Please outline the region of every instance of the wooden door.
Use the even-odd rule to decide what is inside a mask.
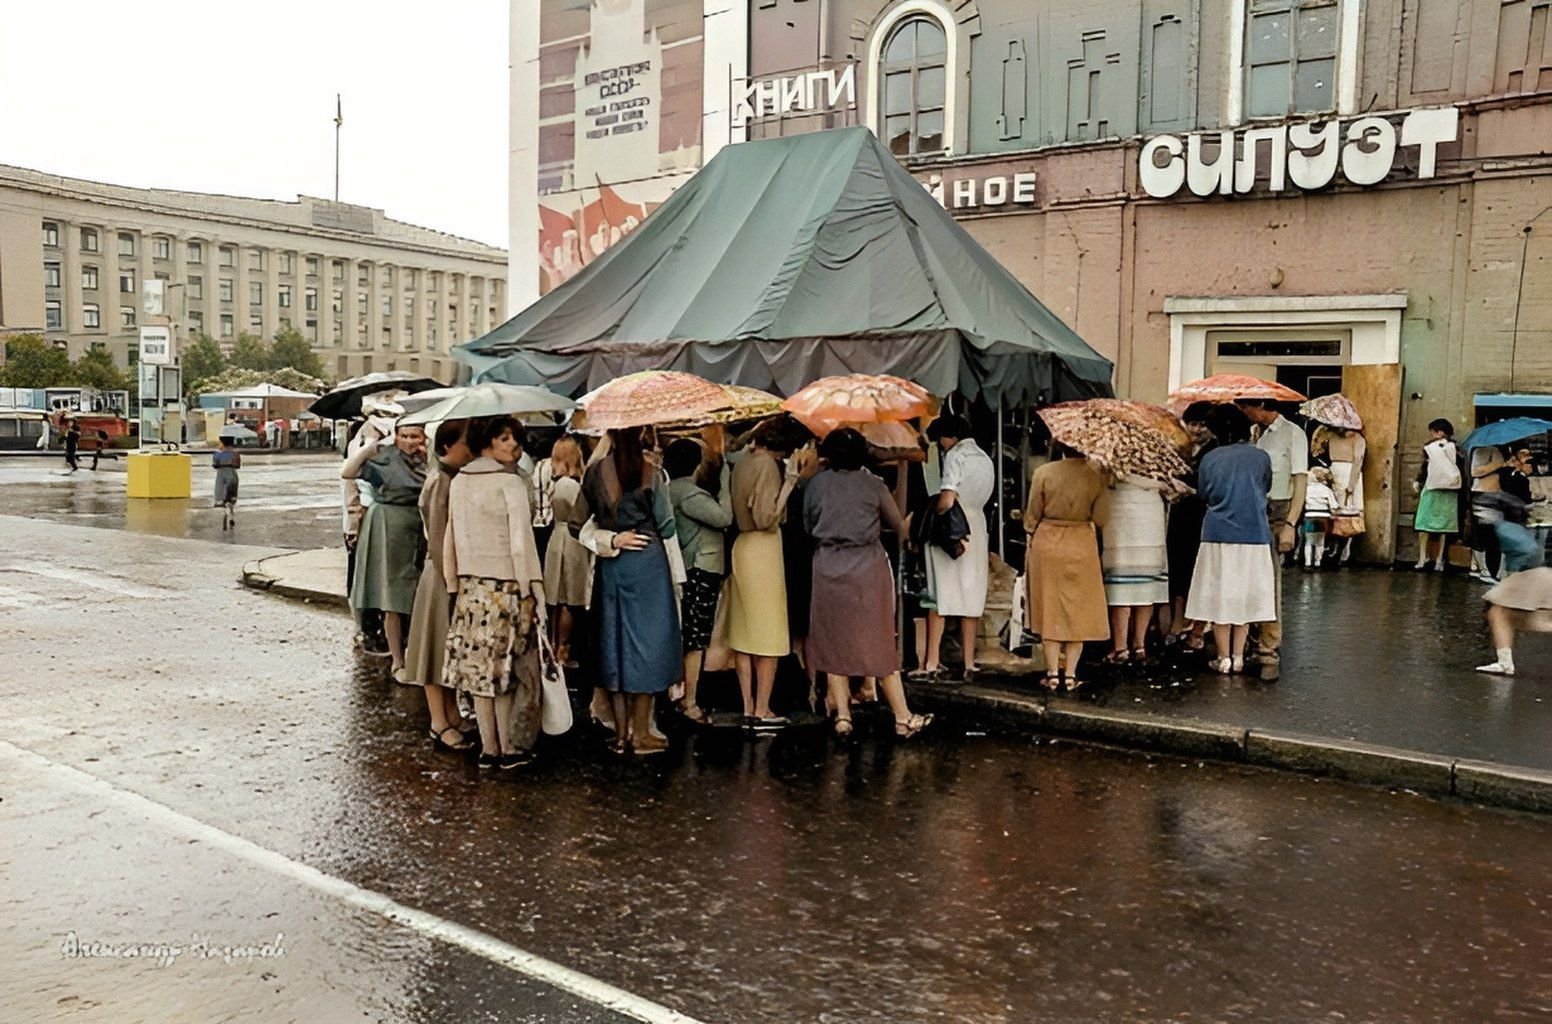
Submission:
[[[1396,517],[1399,507],[1397,486],[1398,446],[1402,384],[1402,368],[1399,363],[1373,365],[1350,365],[1343,368],[1343,393],[1353,402],[1363,421],[1367,452],[1363,469],[1365,517],[1367,528],[1355,553],[1361,560],[1386,564],[1393,562],[1396,549]]]

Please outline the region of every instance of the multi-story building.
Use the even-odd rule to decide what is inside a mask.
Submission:
[[[0,330],[37,329],[76,357],[91,348],[105,348],[122,367],[136,361],[145,282],[162,280],[163,304],[180,342],[204,332],[228,348],[242,332],[270,338],[287,324],[304,333],[330,372],[341,378],[375,370],[412,370],[447,380],[459,370],[448,349],[491,329],[505,318],[507,253],[502,249],[390,219],[380,210],[308,197],[288,202],[107,185],[0,165]]]
[[[1463,429],[1506,409],[1552,404],[1552,0],[598,0],[592,10],[644,7],[647,24],[706,39],[737,31],[745,46],[720,63],[707,58],[699,96],[650,91],[650,82],[629,70],[645,58],[637,35],[616,61],[566,21],[580,6],[559,0],[513,0],[515,40],[519,14],[536,18],[544,58],[545,116],[531,125],[538,152],[565,154],[565,132],[613,130],[625,99],[570,99],[572,55],[587,49],[587,67],[609,69],[618,85],[648,83],[648,106],[681,103],[701,113],[701,146],[855,123],[869,126],[984,246],[1115,365],[1120,395],[1160,401],[1177,385],[1218,370],[1256,373],[1313,394],[1343,389],[1365,416],[1370,462],[1366,474],[1369,557],[1387,557],[1408,540],[1408,487],[1428,422],[1446,416]],[[663,162],[588,154],[614,181],[656,181]],[[513,218],[536,207],[514,138]],[[513,281],[538,279],[540,271],[525,243],[513,245]],[[594,147],[614,146],[613,134],[595,135]]]

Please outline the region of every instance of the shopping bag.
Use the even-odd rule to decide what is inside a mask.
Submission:
[[[563,668],[556,657],[547,636],[541,631],[540,637],[541,687],[541,728],[545,735],[560,735],[569,731],[573,723],[573,714]]]

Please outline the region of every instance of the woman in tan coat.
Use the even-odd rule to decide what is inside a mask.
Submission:
[[[1028,591],[1028,627],[1041,636],[1046,667],[1043,685],[1053,691],[1064,686],[1073,691],[1083,684],[1076,675],[1084,641],[1109,639],[1109,623],[1095,522],[1105,517],[1106,482],[1081,454],[1053,441],[1051,448],[1052,461],[1036,470],[1031,479],[1029,500],[1023,522],[1029,538],[1025,580]]]
[[[523,428],[509,417],[470,421],[467,437],[468,448],[480,454],[451,481],[443,559],[447,585],[457,591],[447,645],[444,682],[472,695],[482,744],[479,767],[509,769],[532,761],[531,749],[539,733],[540,694],[539,632],[544,626],[545,600],[542,569],[535,545],[527,484],[514,472]]]

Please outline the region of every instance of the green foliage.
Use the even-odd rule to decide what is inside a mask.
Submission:
[[[193,382],[216,376],[226,370],[226,359],[219,346],[208,334],[200,333],[180,353],[180,365],[186,386]]]
[[[70,370],[71,383],[78,386],[95,388],[100,391],[131,390],[135,383],[126,372],[119,369],[108,352],[102,348],[89,351],[71,365]]]
[[[263,371],[271,368],[271,359],[270,348],[261,337],[243,331],[238,335],[230,357],[229,364],[231,368]]]
[[[39,388],[68,386],[72,367],[67,353],[50,345],[41,335],[27,335],[12,336],[5,342],[6,362],[0,369],[0,386],[20,388]]]
[[[232,368],[210,378],[195,381],[187,386],[191,396],[235,391],[266,383],[270,383],[293,390],[320,393],[327,387],[323,381],[289,368],[277,370],[253,370]]]
[[[313,378],[323,378],[326,372],[322,360],[314,353],[310,344],[294,326],[285,326],[274,336],[269,355],[269,368],[277,370],[290,368]]]

